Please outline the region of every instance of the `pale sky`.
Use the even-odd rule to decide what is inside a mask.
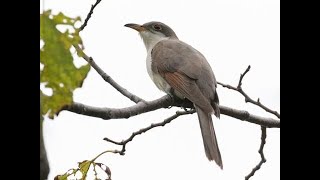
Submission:
[[[115,80],[129,91],[147,100],[153,100],[161,97],[165,94],[157,89],[147,74],[146,65],[146,51],[143,43],[137,32],[123,26],[127,23],[137,23],[141,24],[151,21],[160,21],[170,26],[176,33],[179,39],[191,45],[202,53],[206,57],[212,68],[218,81],[233,85],[237,84],[241,73],[251,64],[251,69],[243,81],[243,89],[254,99],[260,98],[261,102],[280,113],[280,0],[199,0],[195,1],[177,0],[163,0],[159,1],[143,0],[130,1],[103,0],[95,10],[86,28],[81,34],[85,47],[85,52],[94,59],[99,66]],[[208,161],[204,152],[199,124],[196,114],[178,118],[164,127],[155,128],[137,137],[127,145],[125,156],[106,154],[100,157],[97,161],[102,162],[111,168],[113,180],[125,180],[129,179],[150,180],[176,179],[191,180],[197,179],[206,180],[220,180],[243,179],[260,160],[259,150],[261,133],[260,126],[245,122],[223,115],[220,119],[212,118],[215,128],[224,166],[223,171],[213,162]],[[59,116],[53,120],[46,119],[44,123],[44,138],[51,170],[49,180],[53,179],[55,175],[65,173],[68,169],[77,167],[77,162],[91,159],[101,152],[109,149],[122,148],[102,140],[105,136],[118,142],[129,137],[131,133],[156,122],[161,122],[180,108],[170,108],[147,113],[127,119],[105,120],[97,118],[79,115],[66,111],[61,112]],[[102,79],[92,68],[82,87],[74,92],[74,101],[93,106],[102,107],[121,108],[135,104],[124,97]],[[267,129],[267,140],[264,150],[267,161],[252,179],[257,180],[280,180],[280,129]],[[79,16],[84,20],[94,0],[42,0],[40,12],[44,9],[52,9],[54,13],[62,12],[71,17]],[[276,118],[253,105],[245,103],[243,97],[238,93],[218,86],[220,104],[241,110],[248,110],[251,114]],[[75,62],[77,65],[86,63],[83,59],[78,58]]]

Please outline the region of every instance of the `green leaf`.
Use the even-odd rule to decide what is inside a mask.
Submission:
[[[80,162],[78,168],[79,166],[80,171],[82,174],[82,179],[86,179],[87,174],[90,166],[92,162],[87,160],[86,160],[82,162]]]
[[[73,44],[83,48],[81,37],[79,35],[79,29],[75,28],[74,26],[77,21],[80,21],[80,17],[72,18],[65,16],[62,12],[57,15],[52,15],[50,10],[40,13],[40,37],[43,41],[44,45],[40,50],[40,61],[44,66],[40,73],[40,83],[46,83],[45,87],[52,89],[53,94],[49,96],[40,91],[42,114],[43,115],[48,113],[49,118],[53,119],[55,114],[60,112],[61,108],[72,103],[73,101],[73,92],[76,88],[81,87],[83,82],[87,75],[90,69],[90,65],[88,64],[79,68],[75,67],[70,49]],[[57,25],[64,26],[68,26],[70,30],[66,30],[65,32],[61,32],[57,29]],[[82,56],[84,54],[80,51],[77,51],[78,56]]]

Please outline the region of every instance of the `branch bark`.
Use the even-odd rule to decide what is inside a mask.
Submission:
[[[277,111],[273,110],[272,110],[261,103],[259,97],[256,102],[255,100],[254,100],[247,95],[242,88],[242,81],[245,75],[249,72],[250,68],[250,64],[242,75],[241,73],[240,76],[240,78],[237,87],[236,87],[219,82],[217,83],[223,87],[234,90],[238,92],[244,96],[245,97],[245,101],[246,103],[249,102],[253,104],[258,106],[268,112],[276,116],[280,119],[280,115]]]
[[[124,154],[126,150],[126,145],[133,140],[134,137],[141,134],[146,132],[156,127],[164,126],[180,116],[188,114],[191,114],[195,112],[195,110],[190,110],[192,111],[178,111],[173,115],[165,119],[163,122],[152,124],[150,126],[140,129],[139,131],[133,132],[131,136],[126,139],[119,142],[112,140],[106,137],[105,136],[104,140],[110,142],[114,144],[120,145],[122,146],[122,150],[120,151],[119,152],[120,155],[124,155]]]
[[[76,44],[73,45],[78,52],[82,52],[83,54],[82,58],[89,63],[104,80],[112,86],[119,92],[123,95],[128,98],[132,101],[136,103],[143,101],[144,101],[143,99],[131,93],[126,89],[121,86],[115,81],[105,72],[96,64],[92,57],[90,57],[84,53],[80,47]]]
[[[245,178],[245,180],[249,180],[251,176],[252,177],[255,173],[255,172],[261,168],[262,164],[266,162],[266,161],[263,151],[264,146],[266,142],[266,127],[262,126],[261,127],[261,142],[260,147],[258,152],[259,152],[261,159],[260,161],[252,170]]]
[[[190,108],[189,104],[184,102],[179,102],[174,99],[168,95],[166,95],[158,99],[151,101],[143,102],[139,102],[138,104],[124,108],[103,108],[90,106],[75,102],[72,105],[66,106],[62,109],[79,114],[95,117],[101,118],[105,120],[116,119],[129,118],[136,115],[156,110],[162,108],[167,108],[170,106],[174,106],[181,107]],[[272,118],[263,117],[251,114],[244,110],[239,110],[224,106],[220,105],[220,113],[234,118],[256,124],[265,126],[269,128],[280,128],[280,121]]]
[[[97,0],[95,4],[90,6],[92,7],[91,8],[83,24],[81,25],[80,30],[81,31],[86,27],[88,22],[91,17],[91,16],[93,13],[94,8],[101,2],[101,0]]]

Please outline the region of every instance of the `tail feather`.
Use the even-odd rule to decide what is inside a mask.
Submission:
[[[201,131],[203,139],[204,147],[206,155],[209,160],[210,161],[214,160],[220,167],[222,169],[223,169],[223,165],[221,156],[218,145],[212,120],[211,113],[207,113],[205,112],[196,105],[195,104],[195,108],[197,112],[199,120]]]

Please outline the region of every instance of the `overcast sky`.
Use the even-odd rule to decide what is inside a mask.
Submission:
[[[218,81],[229,84],[237,85],[240,74],[251,64],[251,69],[243,81],[243,89],[254,99],[260,98],[261,102],[280,113],[280,0],[188,0],[164,0],[158,1],[152,0],[103,0],[96,8],[87,26],[81,35],[88,55],[93,57],[97,64],[116,81],[131,92],[147,100],[153,100],[164,95],[153,83],[147,73],[145,60],[146,56],[146,51],[143,43],[137,32],[122,25],[129,23],[143,23],[154,20],[164,22],[172,28],[180,39],[202,52],[210,64]],[[128,144],[125,156],[106,154],[97,160],[109,166],[112,172],[112,180],[125,180],[129,179],[150,180],[176,179],[191,180],[197,179],[206,180],[220,180],[243,179],[260,160],[259,151],[261,131],[259,126],[222,115],[220,120],[213,118],[215,128],[224,166],[223,171],[213,162],[209,162],[205,155],[197,116],[194,114],[178,118],[166,126],[154,129],[137,137]],[[107,120],[84,116],[65,111],[61,112],[59,116],[53,120],[46,119],[44,123],[44,138],[51,170],[49,179],[52,180],[55,175],[62,174],[71,168],[75,168],[77,163],[87,159],[91,159],[101,152],[109,149],[122,148],[101,140],[105,137],[118,141],[125,139],[133,132],[173,115],[180,108],[170,108],[147,113],[127,119]],[[102,79],[92,68],[81,89],[77,89],[74,93],[74,101],[93,106],[119,108],[134,105],[131,101],[124,97]],[[264,151],[267,161],[252,179],[257,180],[280,180],[280,129],[267,129],[267,140]],[[54,13],[62,12],[71,17],[79,16],[84,20],[94,0],[42,0],[40,12],[44,9],[52,9]],[[221,105],[248,111],[253,114],[268,117],[275,117],[254,106],[246,103],[240,94],[218,86],[218,92]],[[79,58],[74,62],[78,65],[85,64],[85,60]]]

